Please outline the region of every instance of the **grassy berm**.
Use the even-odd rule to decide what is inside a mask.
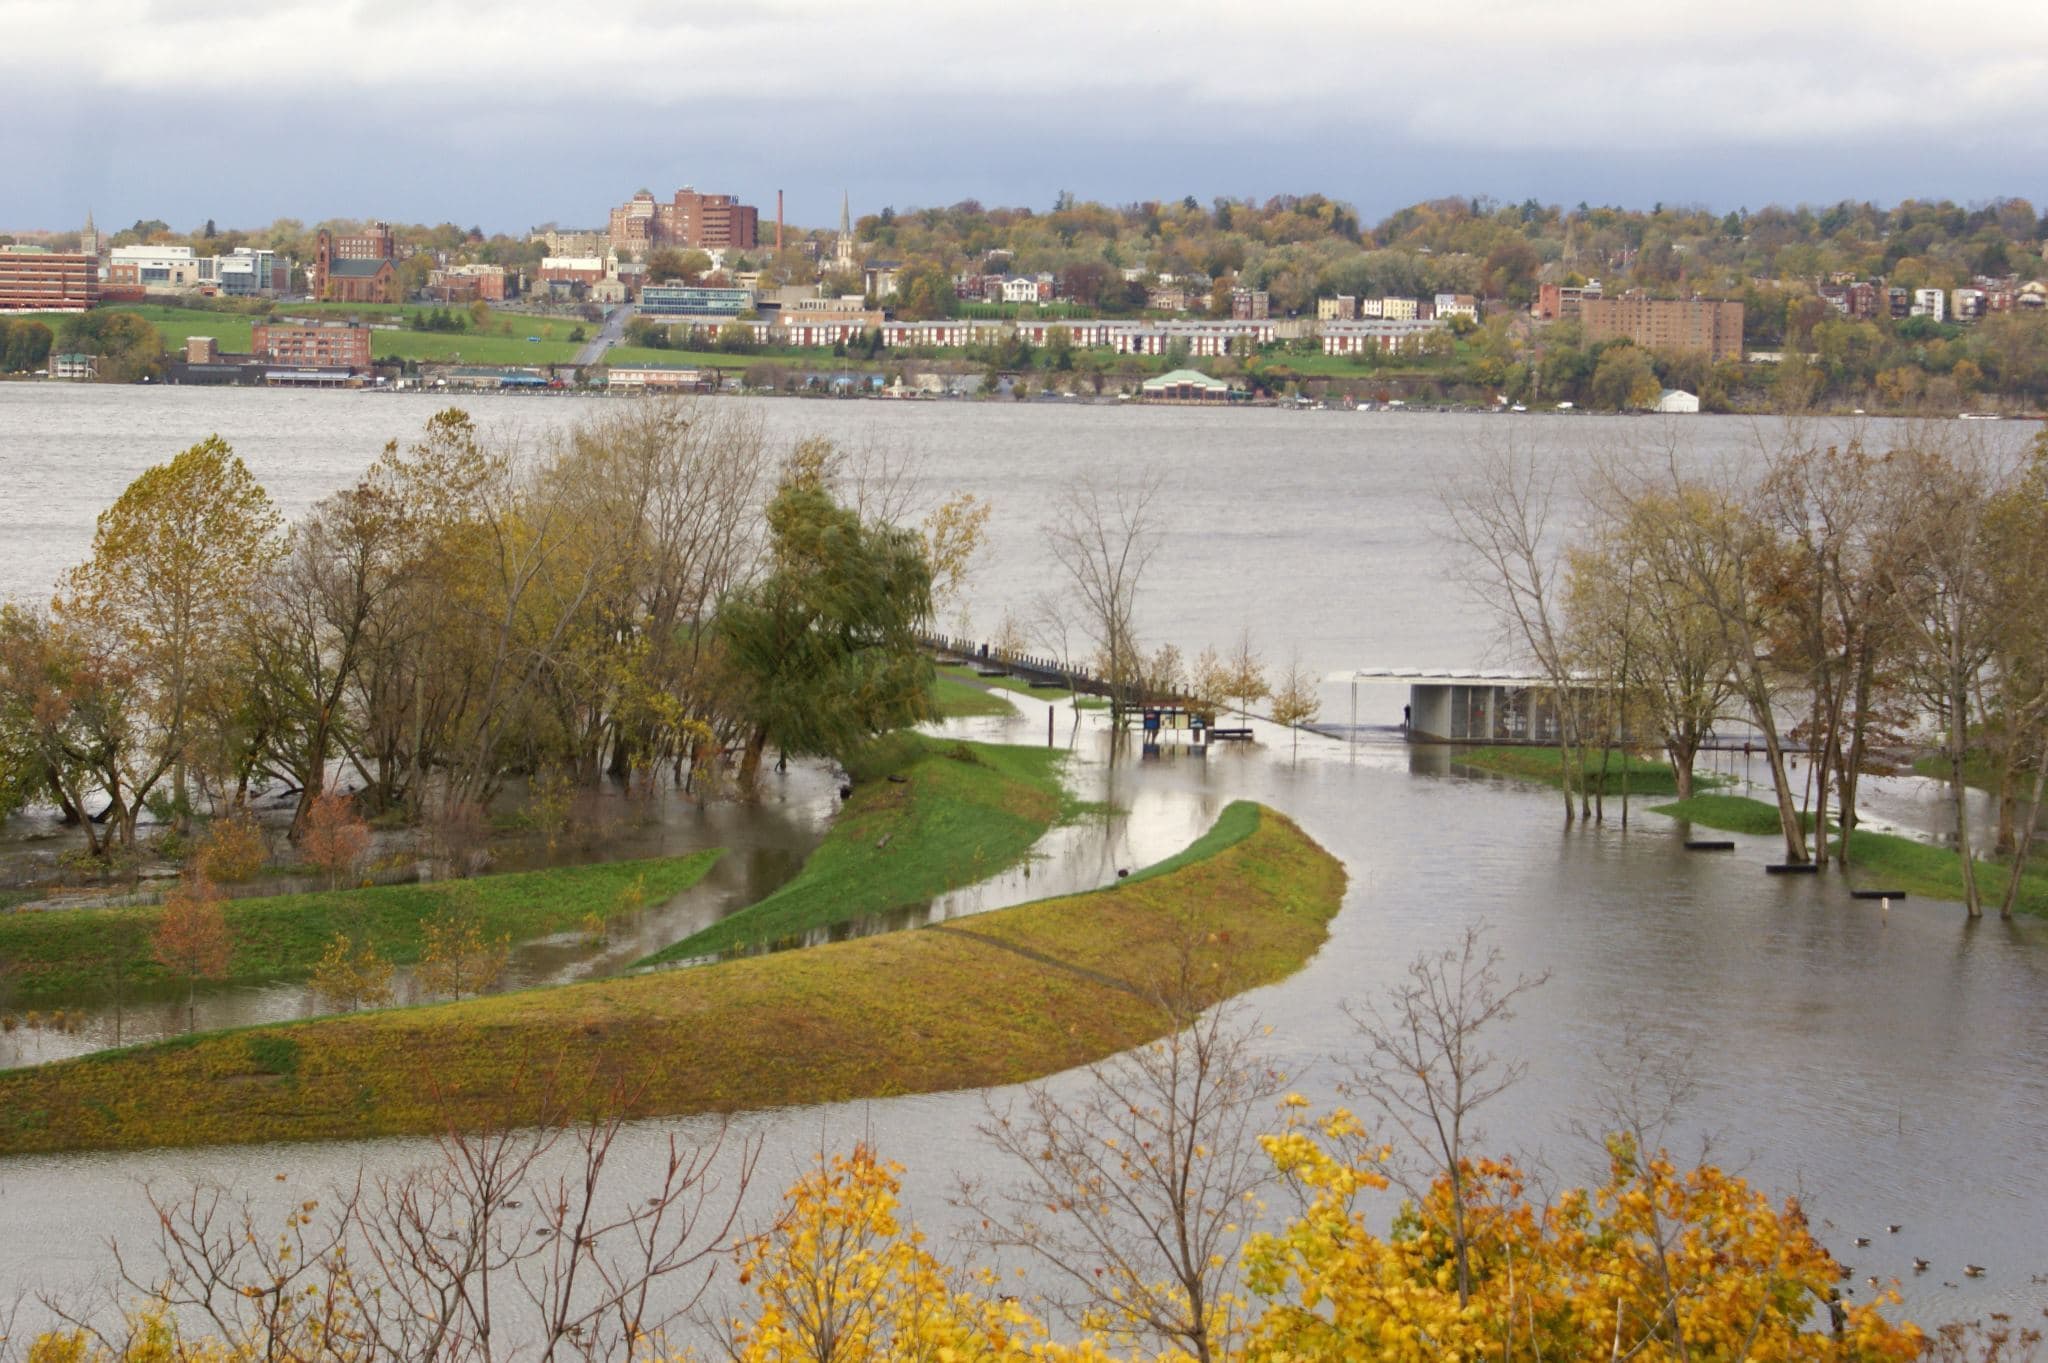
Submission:
[[[648,1115],[738,1110],[1018,1083],[1102,1058],[1161,1035],[1166,1024],[1154,992],[1192,957],[1203,1003],[1289,975],[1318,950],[1345,891],[1343,867],[1284,817],[1259,807],[1233,806],[1199,855],[1158,875],[932,927],[728,962],[446,1004],[219,1033],[0,1074],[0,1152],[365,1137],[542,1118],[561,1106]]]
[[[1050,827],[1074,808],[1057,777],[1063,754],[1042,748],[942,741],[906,732],[878,739],[847,765],[856,787],[827,836],[794,879],[764,899],[647,958],[642,964],[665,963],[737,949],[797,943],[812,930],[926,902],[949,890],[977,882],[1018,862]]]
[[[635,903],[658,904],[700,881],[721,854],[714,850],[679,857],[603,863],[448,881],[236,899],[222,905],[235,944],[226,983],[248,983],[307,977],[335,932],[365,930],[381,954],[400,965],[418,960],[424,923],[457,895],[472,901],[490,933],[521,941],[575,928],[590,914],[605,918]],[[13,972],[12,997],[23,1004],[98,996],[110,987],[118,964],[129,988],[145,991],[176,984],[154,960],[149,943],[163,911],[147,907],[0,912],[0,959]]]

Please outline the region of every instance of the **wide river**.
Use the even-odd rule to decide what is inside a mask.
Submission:
[[[1446,945],[1466,923],[1488,921],[1512,971],[1552,972],[1498,1039],[1531,1073],[1486,1119],[1491,1148],[1538,1155],[1560,1176],[1587,1177],[1591,1161],[1567,1127],[1591,1102],[1608,1056],[1636,1037],[1685,1062],[1698,1089],[1682,1120],[1686,1141],[1715,1133],[1720,1157],[1775,1193],[1799,1192],[1822,1235],[1857,1272],[1904,1278],[1908,1312],[1925,1323],[1996,1309],[2035,1319],[2047,1303],[2048,1162],[2048,924],[1966,923],[1954,906],[1912,901],[1881,917],[1833,878],[1766,877],[1767,844],[1743,838],[1736,857],[1688,857],[1668,820],[1567,831],[1545,793],[1454,773],[1440,750],[1411,749],[1383,731],[1352,742],[1265,734],[1259,749],[1106,769],[1097,737],[1082,734],[1072,784],[1126,811],[1061,844],[1104,875],[1185,844],[1229,798],[1249,795],[1283,808],[1348,864],[1351,888],[1328,945],[1298,977],[1251,995],[1277,1057],[1318,1104],[1336,1102],[1334,1058],[1356,1049],[1342,1004],[1373,998],[1419,950]],[[1455,586],[1437,501],[1489,442],[1513,436],[1567,466],[1605,449],[1677,439],[1688,462],[1732,468],[1776,428],[1735,419],[1629,420],[1138,409],[1087,406],[766,401],[759,410],[777,440],[811,432],[920,451],[928,493],[971,489],[995,502],[992,544],[972,596],[980,630],[1056,588],[1039,533],[1060,490],[1081,477],[1157,465],[1167,470],[1165,536],[1146,580],[1145,632],[1192,652],[1251,628],[1262,652],[1328,672],[1378,664],[1467,668],[1501,660],[1487,622]],[[37,386],[0,386],[0,593],[37,596],[88,547],[93,517],[139,470],[214,431],[229,439],[288,512],[355,476],[388,440],[415,431],[433,406],[409,397]],[[150,1231],[138,1181],[231,1180],[274,1205],[352,1174],[418,1161],[420,1143],[390,1142],[0,1160],[0,1301],[16,1286],[81,1291],[105,1270],[107,1237],[138,1245]],[[941,1232],[953,1222],[944,1198],[956,1175],[997,1172],[974,1132],[985,1096],[958,1094],[759,1115],[771,1182],[783,1182],[813,1150],[870,1138],[906,1166],[911,1211]],[[593,404],[531,398],[468,400],[485,423],[533,436]],[[975,734],[1032,742],[1046,716],[1030,701],[1015,721],[969,721]],[[630,1134],[631,1167],[650,1166],[675,1123],[645,1123]],[[1368,720],[1398,718],[1401,694],[1365,692]],[[1325,715],[1345,719],[1346,689],[1331,686]],[[2035,428],[2012,425],[1994,436],[2018,444]],[[1910,1274],[1911,1255],[1935,1261],[1925,1278]],[[1986,1265],[1985,1278],[1962,1279],[1962,1262]]]

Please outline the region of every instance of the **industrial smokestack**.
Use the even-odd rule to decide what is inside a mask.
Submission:
[[[777,190],[776,237],[776,252],[780,255],[784,248],[784,237],[783,190]]]

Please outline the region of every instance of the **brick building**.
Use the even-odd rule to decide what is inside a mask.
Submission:
[[[1743,358],[1743,304],[1736,302],[1660,299],[1632,295],[1615,298],[1582,298],[1578,311],[1588,343],[1625,339],[1652,350],[1705,352],[1714,360]]]
[[[1538,320],[1551,321],[1574,319],[1579,316],[1582,303],[1588,300],[1597,300],[1603,296],[1602,287],[1599,281],[1590,281],[1582,286],[1547,284],[1540,285],[1537,299],[1532,309],[1533,314]]]
[[[469,264],[448,267],[430,273],[427,288],[428,295],[441,302],[463,303],[481,300],[490,303],[504,302],[512,291],[506,270],[499,265]]]
[[[381,222],[373,222],[360,234],[335,234],[323,228],[317,235],[311,287],[314,297],[322,300],[363,303],[401,301],[396,272],[396,244],[391,228]]]
[[[87,311],[100,300],[97,256],[81,252],[61,253],[32,247],[0,246],[0,311]]]
[[[676,191],[670,202],[661,202],[644,189],[610,212],[608,233],[611,248],[621,255],[637,259],[662,248],[751,250],[757,246],[758,211],[730,195],[702,194],[687,186]]]
[[[359,325],[296,325],[259,323],[252,328],[251,348],[255,357],[265,363],[297,367],[367,371],[372,365],[369,329]]]

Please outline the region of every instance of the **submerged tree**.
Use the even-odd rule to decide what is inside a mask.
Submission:
[[[917,532],[863,521],[857,512],[838,503],[819,479],[798,475],[785,482],[766,513],[771,537],[769,572],[758,582],[729,594],[718,613],[717,630],[741,687],[735,701],[750,726],[740,773],[744,782],[756,776],[767,744],[773,740],[786,754],[817,754],[843,759],[874,735],[927,717],[932,668],[921,650],[918,631],[931,613],[931,573]]]

